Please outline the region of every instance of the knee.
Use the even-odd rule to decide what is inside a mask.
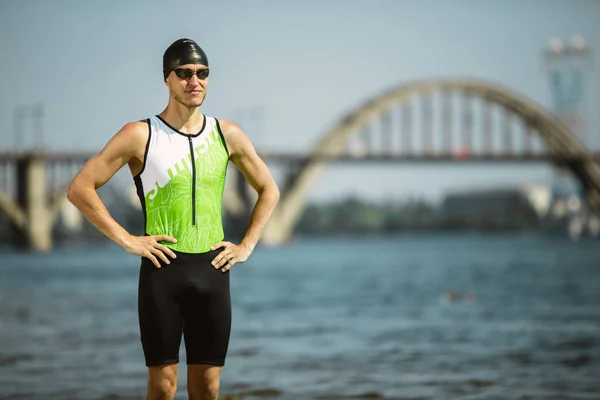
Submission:
[[[188,392],[190,400],[217,400],[220,386],[220,381],[218,377],[215,378],[205,379],[195,383],[188,382]]]
[[[152,398],[161,399],[171,399],[174,395],[176,391],[176,378],[170,377],[157,377],[149,380],[148,384],[148,388]]]

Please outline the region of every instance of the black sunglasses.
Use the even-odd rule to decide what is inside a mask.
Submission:
[[[195,75],[201,80],[206,79],[209,75],[209,69],[207,68],[202,69],[198,69],[195,73],[190,69],[175,68],[173,71],[179,78],[183,79],[188,80],[194,75]]]

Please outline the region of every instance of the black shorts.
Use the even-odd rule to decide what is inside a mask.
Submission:
[[[162,268],[157,268],[148,258],[142,257],[139,279],[138,298],[138,310],[141,339],[146,365],[153,366],[179,362],[179,352],[182,334],[185,342],[187,364],[199,364],[224,365],[229,343],[231,324],[231,311],[229,273],[213,267],[210,262],[224,249],[219,249],[208,253],[194,254],[175,252],[177,256],[174,260],[169,257],[171,264],[165,264],[161,261]]]

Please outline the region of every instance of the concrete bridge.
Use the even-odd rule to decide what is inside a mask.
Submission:
[[[597,154],[593,154],[561,121],[535,102],[513,90],[500,85],[474,80],[441,79],[410,83],[393,88],[369,99],[344,115],[324,133],[314,146],[309,156],[301,160],[291,169],[283,189],[283,197],[263,237],[265,243],[281,243],[290,239],[294,226],[301,214],[309,190],[329,162],[354,160],[365,161],[422,162],[547,162],[571,172],[582,185],[593,210],[600,216],[600,164]]]
[[[258,152],[268,164],[281,164],[286,172],[284,182],[279,182],[283,197],[263,235],[264,243],[276,244],[288,241],[302,212],[308,191],[329,162],[389,163],[520,163],[545,162],[568,170],[581,182],[591,206],[600,216],[600,157],[585,147],[566,126],[541,106],[508,88],[480,81],[462,80],[431,80],[403,85],[375,96],[344,115],[322,135],[309,153],[283,152]],[[30,151],[0,153],[0,208],[10,220],[14,228],[15,245],[41,252],[52,248],[52,230],[66,195],[67,184],[94,152],[57,152]],[[224,203],[225,210],[234,215],[246,216],[256,196],[238,174],[229,174]]]

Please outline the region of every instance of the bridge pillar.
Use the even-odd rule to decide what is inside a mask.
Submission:
[[[309,159],[298,161],[288,165],[284,175],[284,180],[280,190],[282,199],[287,199],[287,201],[280,202],[276,208],[271,219],[267,225],[261,238],[261,242],[267,245],[281,245],[290,242],[293,238],[293,226],[298,216],[297,211],[302,209],[301,200],[296,202],[297,198],[289,195],[295,190],[297,190],[301,171],[309,164]],[[319,165],[324,165],[324,162],[318,162]],[[304,179],[301,184],[306,184]],[[296,218],[292,217],[296,213]]]
[[[593,161],[587,161],[585,162],[581,161],[579,162],[574,162],[566,163],[566,166],[570,169],[581,184],[585,192],[588,203],[591,209],[599,219],[600,217],[600,164]]]
[[[40,252],[50,251],[52,244],[53,215],[48,204],[45,168],[45,161],[43,155],[32,154],[19,159],[16,163],[17,202],[16,207],[24,216],[25,223],[20,226],[13,224],[14,230],[14,239],[17,247]]]
[[[282,188],[282,192],[287,192],[296,184],[298,176],[299,176],[299,169],[298,167],[294,165],[285,172]]]

